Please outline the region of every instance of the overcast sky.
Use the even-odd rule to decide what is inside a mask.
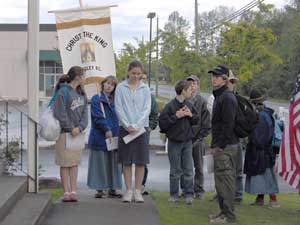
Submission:
[[[117,51],[121,49],[124,42],[130,42],[134,43],[133,37],[148,40],[149,38],[149,19],[147,19],[148,12],[156,12],[160,19],[160,27],[162,28],[168,17],[168,15],[174,11],[178,11],[183,16],[190,21],[190,24],[193,25],[194,11],[194,0],[113,0],[83,0],[85,5],[96,6],[111,4],[117,4],[118,8],[112,8],[112,20],[113,38],[115,49]],[[0,23],[27,23],[27,0],[0,0]],[[70,8],[79,6],[79,0],[40,0],[40,23],[55,23],[54,15],[47,12],[50,10]],[[234,7],[238,9],[250,2],[250,0],[198,0],[200,12],[211,10],[220,5]],[[277,8],[282,7],[286,4],[288,0],[266,0],[264,2],[274,4]],[[156,27],[156,23],[154,23],[154,27]]]

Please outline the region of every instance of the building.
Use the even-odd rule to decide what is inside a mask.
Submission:
[[[10,100],[15,100],[22,101],[27,99],[27,24],[0,24],[0,76],[1,80],[0,85],[0,96]],[[52,96],[53,92],[54,86],[58,78],[63,72],[60,55],[58,48],[58,41],[56,29],[56,24],[40,24],[40,48],[39,57],[40,55],[39,96],[41,99]]]

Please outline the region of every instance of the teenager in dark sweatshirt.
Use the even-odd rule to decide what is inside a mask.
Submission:
[[[196,112],[191,103],[186,100],[191,97],[192,91],[191,83],[183,79],[176,84],[175,89],[177,95],[175,99],[168,103],[159,117],[159,126],[162,133],[165,133],[168,139],[168,154],[170,165],[170,202],[177,202],[179,194],[179,183],[181,175],[183,175],[184,183],[184,191],[187,204],[192,204],[193,198],[193,169],[192,146],[192,139],[193,135],[191,126],[197,123],[198,117]]]

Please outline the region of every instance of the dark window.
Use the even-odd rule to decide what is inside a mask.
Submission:
[[[39,89],[40,91],[44,91],[44,74],[42,73],[40,73],[39,78]]]
[[[55,66],[55,62],[53,61],[45,61],[45,66],[48,67],[54,67]]]

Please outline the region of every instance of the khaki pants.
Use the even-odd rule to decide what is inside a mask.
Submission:
[[[228,145],[223,152],[218,153],[214,155],[214,161],[215,181],[215,185],[218,197],[219,206],[222,214],[223,214],[231,221],[235,221],[234,206],[235,189],[236,177],[236,163],[237,151],[238,145]]]

